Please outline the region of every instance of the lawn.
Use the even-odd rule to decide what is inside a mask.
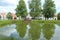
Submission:
[[[41,23],[50,23],[59,24],[60,26],[60,20],[39,20],[27,21],[15,20],[0,20],[0,27],[5,26],[3,25],[15,24],[19,24],[23,22],[27,24],[30,23],[38,23],[36,22]]]
[[[0,27],[11,24],[14,24],[14,21],[12,20],[0,20]]]

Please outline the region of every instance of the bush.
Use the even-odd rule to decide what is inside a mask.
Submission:
[[[59,12],[57,18],[58,16],[58,20],[60,20],[60,14]]]
[[[13,19],[12,18],[10,11],[7,15],[8,20],[9,19]]]

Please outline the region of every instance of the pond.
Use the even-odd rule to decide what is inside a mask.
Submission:
[[[46,24],[48,23],[36,23],[32,22],[34,23],[27,23],[29,24],[23,23],[23,26],[22,23],[18,24],[7,25],[3,27],[0,28],[0,40],[60,40],[60,26],[56,24],[51,24],[53,23],[49,24],[51,23]]]

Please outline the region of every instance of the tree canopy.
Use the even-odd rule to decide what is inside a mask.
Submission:
[[[58,20],[60,20],[60,11],[57,16]]]
[[[9,19],[12,19],[11,13],[10,11],[7,15],[8,20]]]
[[[54,13],[56,13],[56,11],[54,1],[50,0],[45,0],[45,2],[43,6],[43,14],[45,18],[49,18],[54,17]]]
[[[33,18],[38,17],[41,12],[41,0],[32,0],[31,2],[30,0],[29,6],[30,10],[30,14]]]
[[[16,14],[19,18],[20,15],[23,19],[27,14],[27,11],[25,2],[23,1],[25,0],[20,0],[19,2],[19,6],[18,4],[16,10]]]

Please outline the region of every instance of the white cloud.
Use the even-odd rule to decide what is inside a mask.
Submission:
[[[15,12],[15,8],[10,6],[9,5],[7,9],[7,7],[0,6],[0,10],[1,8],[0,12]]]
[[[29,11],[29,6],[28,1],[30,0],[24,0],[26,4],[28,14],[30,10]]]
[[[60,0],[55,0],[55,2],[57,13],[60,12]]]
[[[3,3],[11,4],[11,5],[7,5],[6,4],[2,6],[0,5],[0,12],[3,12],[4,11],[4,12],[15,12],[16,5],[18,4],[18,0],[1,0],[1,2],[3,2]],[[6,6],[5,5],[6,5]]]
[[[2,2],[6,2],[12,4],[17,5],[19,0],[5,0]]]
[[[15,9],[17,5],[19,0],[1,0],[1,2],[5,2],[6,3],[11,4],[13,5],[3,6],[0,5],[0,12],[5,11],[6,12],[10,12],[8,11],[13,12],[15,12]],[[60,6],[59,3],[60,5],[60,0],[54,0],[55,2],[57,13],[60,12]],[[30,0],[24,0],[26,4],[27,9],[29,10],[28,1]],[[44,3],[44,0],[41,1]],[[28,12],[29,12],[29,11],[28,10]]]

